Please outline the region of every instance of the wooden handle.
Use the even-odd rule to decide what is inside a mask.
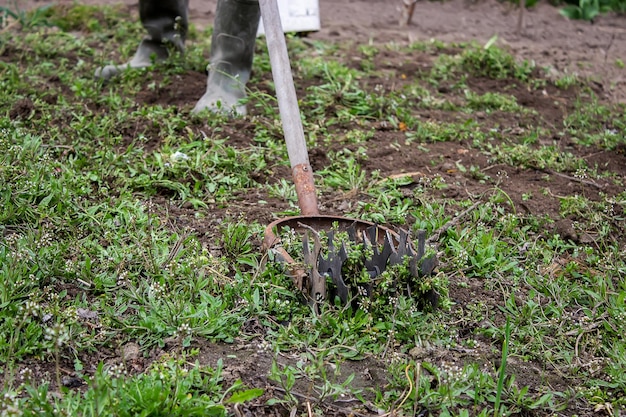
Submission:
[[[306,144],[289,58],[278,7],[277,0],[259,0],[272,71],[283,129],[299,204],[303,215],[313,215],[318,214],[318,207],[312,169],[310,165]]]

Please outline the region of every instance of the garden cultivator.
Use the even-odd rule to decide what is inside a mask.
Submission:
[[[303,292],[310,304],[316,308],[325,300],[333,300],[337,297],[344,303],[358,302],[359,297],[375,297],[375,284],[379,276],[394,265],[406,265],[415,281],[432,273],[436,265],[436,256],[426,254],[425,232],[420,231],[417,236],[417,251],[413,246],[408,232],[404,231],[397,233],[388,228],[365,221],[338,216],[323,215],[319,214],[312,169],[310,165],[286,44],[276,0],[259,0],[282,123],[299,205],[302,215],[280,219],[267,226],[264,238],[264,248],[273,254],[276,260],[286,263],[290,274],[299,290]],[[303,236],[302,245],[303,262],[296,262],[288,252],[281,240],[280,233],[286,229]],[[355,257],[349,252],[355,245],[359,248],[358,258],[367,272],[366,280],[353,280],[346,276],[346,268]],[[397,284],[397,290],[411,294],[411,285]],[[424,294],[431,304],[436,304],[436,293]],[[335,236],[347,236],[348,242],[335,243]]]
[[[391,267],[398,265],[406,265],[412,277],[418,279],[430,275],[437,264],[436,256],[426,254],[426,238],[424,230],[417,233],[417,251],[413,246],[408,232],[401,230],[397,233],[386,227],[369,222],[340,216],[320,215],[302,215],[277,220],[266,227],[264,238],[264,248],[272,253],[275,259],[286,264],[296,286],[307,298],[312,306],[316,306],[325,300],[337,297],[344,303],[358,302],[359,297],[372,298],[376,293],[373,283],[377,282],[377,278]],[[359,258],[369,278],[368,282],[351,283],[344,273],[350,257],[349,249],[355,246],[359,248]],[[302,246],[303,262],[296,262],[284,246],[279,235],[285,228],[302,237]],[[429,304],[436,307],[438,295],[429,290],[424,296]],[[412,295],[412,286],[407,282],[405,286],[398,282],[397,290]],[[345,233],[348,238],[348,242],[337,243],[334,236]],[[325,231],[326,242],[320,235],[319,231]]]

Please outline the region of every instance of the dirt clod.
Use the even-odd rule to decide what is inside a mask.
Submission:
[[[31,99],[27,98],[19,100],[14,104],[9,113],[9,116],[11,120],[23,119],[27,119],[33,114],[35,110],[35,106]]]

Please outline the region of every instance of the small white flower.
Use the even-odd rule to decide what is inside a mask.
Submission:
[[[60,347],[69,340],[70,336],[68,329],[64,325],[60,324],[56,324],[51,327],[46,328],[44,332],[45,336],[44,335],[45,339],[51,341],[56,347]]]
[[[174,337],[181,338],[185,338],[191,335],[192,332],[190,327],[188,323],[182,323],[177,329],[174,333]]]
[[[164,286],[157,282],[153,282],[149,287],[149,294],[156,298],[159,297],[164,294],[165,290]]]

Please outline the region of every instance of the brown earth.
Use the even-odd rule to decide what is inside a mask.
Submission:
[[[448,42],[476,40],[483,43],[497,34],[497,44],[508,48],[520,59],[534,60],[538,65],[550,67],[549,78],[569,73],[593,78],[596,91],[604,102],[626,102],[625,70],[616,65],[616,60],[626,58],[626,27],[624,18],[610,16],[599,18],[594,24],[565,20],[554,7],[543,3],[527,12],[524,34],[516,34],[517,12],[512,6],[490,0],[473,2],[454,0],[442,3],[419,2],[411,25],[403,30],[397,26],[399,1],[321,0],[322,31],[308,35],[312,39],[408,43],[433,38]],[[500,188],[510,196],[514,205],[510,210],[519,215],[546,215],[554,221],[553,231],[576,242],[593,242],[593,236],[573,229],[576,217],[560,218],[560,197],[581,193],[593,200],[601,200],[601,194],[616,195],[624,190],[609,180],[582,181],[571,173],[560,174],[532,168],[524,169],[492,163],[468,142],[407,144],[405,133],[381,123],[372,123],[364,127],[375,132],[367,144],[367,159],[360,162],[367,172],[379,171],[382,177],[410,172],[416,179],[441,176],[449,186],[434,193],[445,199],[462,200],[488,193],[493,184],[460,171],[457,166],[476,166],[482,174],[498,178]],[[572,110],[582,91],[576,88],[561,90],[548,83],[543,91],[531,91],[510,80],[497,81],[471,77],[466,83],[476,92],[504,91],[514,96],[519,104],[537,112],[532,116],[497,112],[475,115],[484,131],[496,128],[516,136],[539,125],[553,131]],[[197,221],[195,209],[172,202],[166,193],[157,199],[175,230],[190,229],[211,246],[223,219],[243,217],[265,224],[275,219],[278,212],[287,209],[287,204],[259,191],[234,196],[229,207],[215,205],[204,211],[205,219]],[[225,360],[225,386],[240,378],[249,386],[267,388],[264,399],[282,395],[266,376],[271,364],[271,355],[257,348],[264,333],[252,324],[240,342],[231,345],[196,342],[201,351],[199,362],[213,366],[220,357]],[[135,98],[138,104],[160,104],[189,110],[203,92],[206,79],[203,73],[186,73],[176,82],[140,92]],[[585,160],[600,172],[612,172],[626,180],[626,158],[624,146],[612,151],[578,146],[567,138],[543,138],[548,142]],[[459,307],[450,314],[463,318],[463,306],[480,298],[492,310],[498,310],[498,292],[486,289],[483,283],[458,274],[451,282],[450,297]],[[509,364],[516,371],[518,384],[539,388],[544,383],[554,389],[564,389],[572,384],[545,365],[531,362]],[[385,363],[375,357],[359,362],[349,362],[342,365],[345,375],[356,373],[355,385],[364,388],[385,384]],[[412,57],[386,50],[377,66],[394,69],[410,78],[413,72],[430,69],[434,56],[417,51]],[[239,119],[222,128],[233,146],[249,147],[254,137],[253,108],[251,118]],[[367,196],[334,192],[320,196],[322,212],[340,215]],[[148,137],[147,150],[159,147],[158,126],[118,126],[126,145],[134,141],[139,132]],[[216,2],[191,0],[191,21],[200,27],[212,24]],[[438,363],[464,363],[466,354],[451,349],[437,352],[413,352],[415,357]],[[321,405],[328,415],[375,414],[373,409],[350,410],[350,403],[328,402]],[[468,115],[422,109],[418,114],[422,122],[464,120]],[[268,408],[259,400],[236,413],[243,415],[289,415],[289,409]],[[121,347],[83,360],[94,367],[99,359],[110,363],[120,362],[124,355]],[[23,118],[36,111],[31,100],[21,100],[11,111],[10,118]],[[328,148],[312,148],[311,153],[312,168],[319,170],[330,163],[326,155]],[[374,79],[361,81],[372,88],[379,83],[387,92],[398,88],[398,79]],[[499,356],[492,351],[488,340],[485,347],[473,353],[482,363],[491,363]],[[147,358],[132,358],[134,371],[140,371],[166,350],[156,350]],[[289,178],[289,169],[278,162],[272,169],[274,178]],[[592,416],[593,411],[572,403],[567,413]],[[337,142],[329,146],[335,150],[351,148],[337,131]],[[42,376],[54,374],[44,365],[33,363]],[[311,395],[306,386],[299,386],[302,404]],[[136,18],[135,1],[126,1],[132,18]],[[279,362],[294,363],[298,356],[280,356]],[[42,0],[21,3],[36,7],[49,2]],[[264,75],[258,88],[265,89],[270,75]],[[207,127],[198,121],[193,130],[199,133]],[[106,0],[86,0],[88,4],[114,3]],[[308,85],[298,84],[298,93],[302,97]],[[530,193],[534,198],[523,201],[522,195]],[[624,233],[614,238],[624,243]],[[259,177],[259,182],[274,180]],[[467,337],[474,337],[468,328]]]
[[[623,17],[609,15],[598,18],[592,23],[568,20],[559,14],[558,9],[543,2],[527,11],[522,35],[517,32],[518,13],[516,8],[506,1],[502,3],[491,0],[454,0],[441,2],[418,2],[411,25],[401,29],[398,24],[402,2],[398,0],[320,0],[321,31],[310,35],[312,39],[365,41],[406,43],[419,40],[436,39],[446,42],[458,42],[474,40],[484,43],[494,35],[498,36],[497,45],[508,47],[520,59],[533,60],[539,67],[548,66],[553,77],[565,73],[577,74],[594,78],[608,99],[614,102],[626,102],[626,81],[624,69],[615,65],[616,59],[624,60],[626,56],[626,25]],[[217,0],[190,0],[190,21],[199,28],[212,25]],[[137,2],[133,0],[85,0],[83,4],[126,4],[133,17],[137,15]],[[19,0],[20,7],[36,7],[50,3],[63,4],[72,4],[74,0]]]

